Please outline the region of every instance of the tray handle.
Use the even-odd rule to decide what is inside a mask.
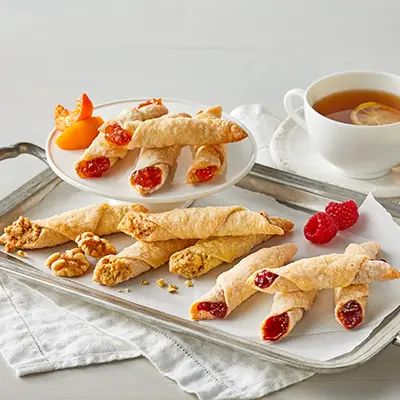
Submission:
[[[47,168],[28,181],[22,186],[4,198],[0,200],[0,232],[13,221],[28,210],[37,204],[51,191],[63,181],[49,168]],[[29,154],[34,156],[42,161],[47,165],[46,154],[44,149],[32,143],[24,142],[20,142],[7,147],[0,148],[0,160],[15,158],[23,154]]]
[[[38,158],[42,161],[47,164],[46,154],[44,149],[32,143],[26,142],[20,142],[7,147],[0,147],[0,161],[11,158],[15,158],[22,154],[30,154]]]

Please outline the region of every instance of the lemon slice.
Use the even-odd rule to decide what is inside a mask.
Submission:
[[[395,123],[400,122],[400,111],[385,105],[375,102],[367,102],[359,105],[352,112],[350,117],[352,122],[357,125],[366,125],[370,126],[383,125]]]

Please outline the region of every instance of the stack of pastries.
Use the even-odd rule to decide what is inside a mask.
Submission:
[[[218,106],[201,111],[193,118],[185,113],[170,113],[160,99],[153,99],[136,106],[124,109],[114,120],[107,121],[100,126],[98,135],[75,164],[75,170],[78,176],[83,179],[100,177],[128,154],[129,151],[140,148],[141,150],[135,166],[130,176],[130,183],[140,195],[150,194],[160,189],[171,177],[175,169],[177,160],[183,146],[191,146],[193,154],[193,161],[187,172],[186,181],[190,184],[204,183],[210,181],[222,173],[226,166],[226,143],[239,141],[247,137],[246,132],[234,122],[221,119],[222,115],[222,108]]]
[[[224,263],[231,263],[235,260],[250,253],[254,247],[274,236],[283,236],[292,230],[294,225],[291,221],[278,217],[269,217],[264,211],[255,212],[240,206],[231,206],[179,209],[162,213],[150,213],[141,205],[112,205],[102,203],[71,211],[45,219],[34,221],[22,216],[5,229],[0,241],[9,252],[15,249],[36,249],[55,246],[74,240],[78,247],[65,252],[52,254],[46,262],[56,276],[72,277],[84,274],[90,267],[87,255],[98,259],[93,274],[93,280],[99,284],[112,287],[168,263],[170,272],[190,279],[198,278]],[[245,257],[233,267],[218,276],[214,286],[190,306],[190,315],[193,320],[223,319],[258,291],[274,295],[273,302],[270,312],[261,324],[261,339],[275,342],[288,335],[311,307],[321,289],[334,289],[335,318],[345,329],[353,329],[364,321],[370,283],[400,278],[400,272],[383,260],[376,259],[381,246],[373,241],[360,244],[350,244],[342,254],[332,254],[292,261],[297,251],[296,245],[288,243],[262,249]],[[137,240],[118,254],[113,246],[104,236],[121,231]]]

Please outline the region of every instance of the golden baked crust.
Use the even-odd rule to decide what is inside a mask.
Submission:
[[[283,244],[283,245],[262,249],[255,253],[251,254],[242,260],[234,267],[218,276],[215,286],[206,294],[193,303],[190,309],[190,315],[193,320],[212,319],[216,317],[208,312],[197,309],[198,304],[204,302],[222,302],[226,304],[227,308],[226,316],[257,291],[245,283],[247,278],[262,265],[267,265],[271,268],[278,268],[290,261],[297,251],[297,247],[293,244]]]
[[[107,256],[100,259],[95,268],[93,275],[93,281],[108,286],[114,286],[122,282],[133,278],[153,268],[157,268],[165,264],[173,253],[193,244],[193,240],[182,240],[178,239],[169,241],[148,243],[139,241],[128,247],[118,254],[114,256]]]
[[[267,293],[286,292],[295,292],[301,290],[307,291],[328,288],[346,287],[352,284],[366,284],[378,281],[396,279],[400,278],[400,272],[395,269],[385,262],[380,260],[371,260],[367,255],[347,254],[330,254],[296,261],[284,267],[270,271],[278,276],[268,288],[259,288],[254,283],[254,279],[261,270],[269,271],[269,268],[260,269],[250,276],[248,280],[248,284],[257,290]]]
[[[340,324],[346,328],[339,317],[342,307],[349,302],[353,301],[358,303],[362,311],[362,319],[364,319],[365,310],[369,293],[369,284],[360,284],[358,285],[352,285],[342,288],[336,288],[334,292],[335,310],[335,318],[338,322]],[[345,254],[355,254],[368,256],[372,259],[376,258],[380,249],[379,243],[373,242],[367,242],[362,244],[351,244],[345,249]]]
[[[192,163],[187,172],[186,177],[187,183],[192,184],[200,183],[201,182],[196,173],[200,169],[209,168],[213,168],[213,179],[219,175],[225,170],[227,153],[225,144],[216,144],[212,145],[194,146],[194,154]],[[220,106],[216,106],[200,112],[194,117],[198,119],[221,118],[222,114],[222,109]]]
[[[187,278],[192,278],[200,276],[206,273],[225,262],[230,263],[236,259],[250,252],[253,247],[272,237],[272,235],[250,235],[246,236],[237,236],[213,237],[208,239],[200,240],[194,245],[172,255],[169,262],[170,271]],[[293,229],[294,225],[291,221],[276,217],[267,217],[263,212],[263,216],[267,218],[270,223],[283,229],[285,234]]]
[[[104,236],[109,234],[118,232],[117,227],[125,214],[129,211],[134,211],[147,212],[146,208],[138,204],[126,205],[110,205],[105,202],[94,205],[70,211],[45,219],[35,221],[31,221],[25,217],[20,217],[9,226],[5,228],[5,232],[0,238],[0,243],[14,248],[27,249],[35,249],[56,246],[75,239],[78,235],[84,232],[92,232],[99,236]]]
[[[194,239],[204,239],[214,236],[238,236],[264,234],[271,235],[282,235],[284,232],[282,228],[272,224],[259,213],[251,211],[239,206],[227,206],[225,207],[216,207],[177,209],[168,212],[155,214],[148,214],[133,212],[126,214],[117,228],[123,232],[134,237],[139,240],[146,241],[160,241],[174,239],[178,238],[183,239],[193,238]]]
[[[194,146],[199,145],[208,145],[241,141],[247,137],[247,133],[234,122],[215,118],[200,119],[192,118],[179,117],[177,118],[161,118],[146,121],[139,125],[134,134],[131,141],[132,146],[139,148],[147,147],[152,148],[156,148],[168,147],[174,145],[190,145]]]
[[[113,124],[117,124],[133,135],[135,131],[142,122],[149,119],[161,117],[169,112],[166,107],[162,105],[151,104],[142,108],[131,107],[124,110],[119,114],[115,120],[107,121],[99,128],[99,134],[93,141],[80,158],[75,164],[75,170],[78,171],[81,162],[91,160],[100,157],[105,157],[109,159],[110,163],[110,168],[118,162],[118,160],[123,159],[132,148],[130,144],[120,146],[110,142],[105,139],[105,130],[108,125]]]

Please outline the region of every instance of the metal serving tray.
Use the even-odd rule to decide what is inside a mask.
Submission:
[[[143,306],[97,290],[89,288],[72,280],[66,280],[47,275],[26,263],[0,251],[0,270],[11,275],[52,288],[59,291],[73,295],[113,310],[127,314],[145,324],[151,325],[155,323],[160,327],[179,332],[183,332],[192,336],[248,354],[271,362],[283,364],[300,369],[320,373],[332,373],[354,368],[370,359],[390,343],[400,346],[400,306],[383,320],[374,330],[371,335],[352,351],[342,356],[326,361],[319,361],[302,357],[248,340]],[[236,185],[248,190],[265,194],[275,198],[289,207],[300,209],[310,213],[323,209],[328,201],[342,201],[352,198],[359,204],[366,198],[363,194],[256,164],[250,173]],[[63,181],[47,168],[2,200],[0,204],[0,231],[19,216],[36,205]],[[28,153],[46,162],[44,150],[32,143],[19,143],[7,148],[0,148],[0,160],[17,157],[21,154]],[[379,201],[394,218],[400,218],[400,206],[396,201],[382,200]]]

